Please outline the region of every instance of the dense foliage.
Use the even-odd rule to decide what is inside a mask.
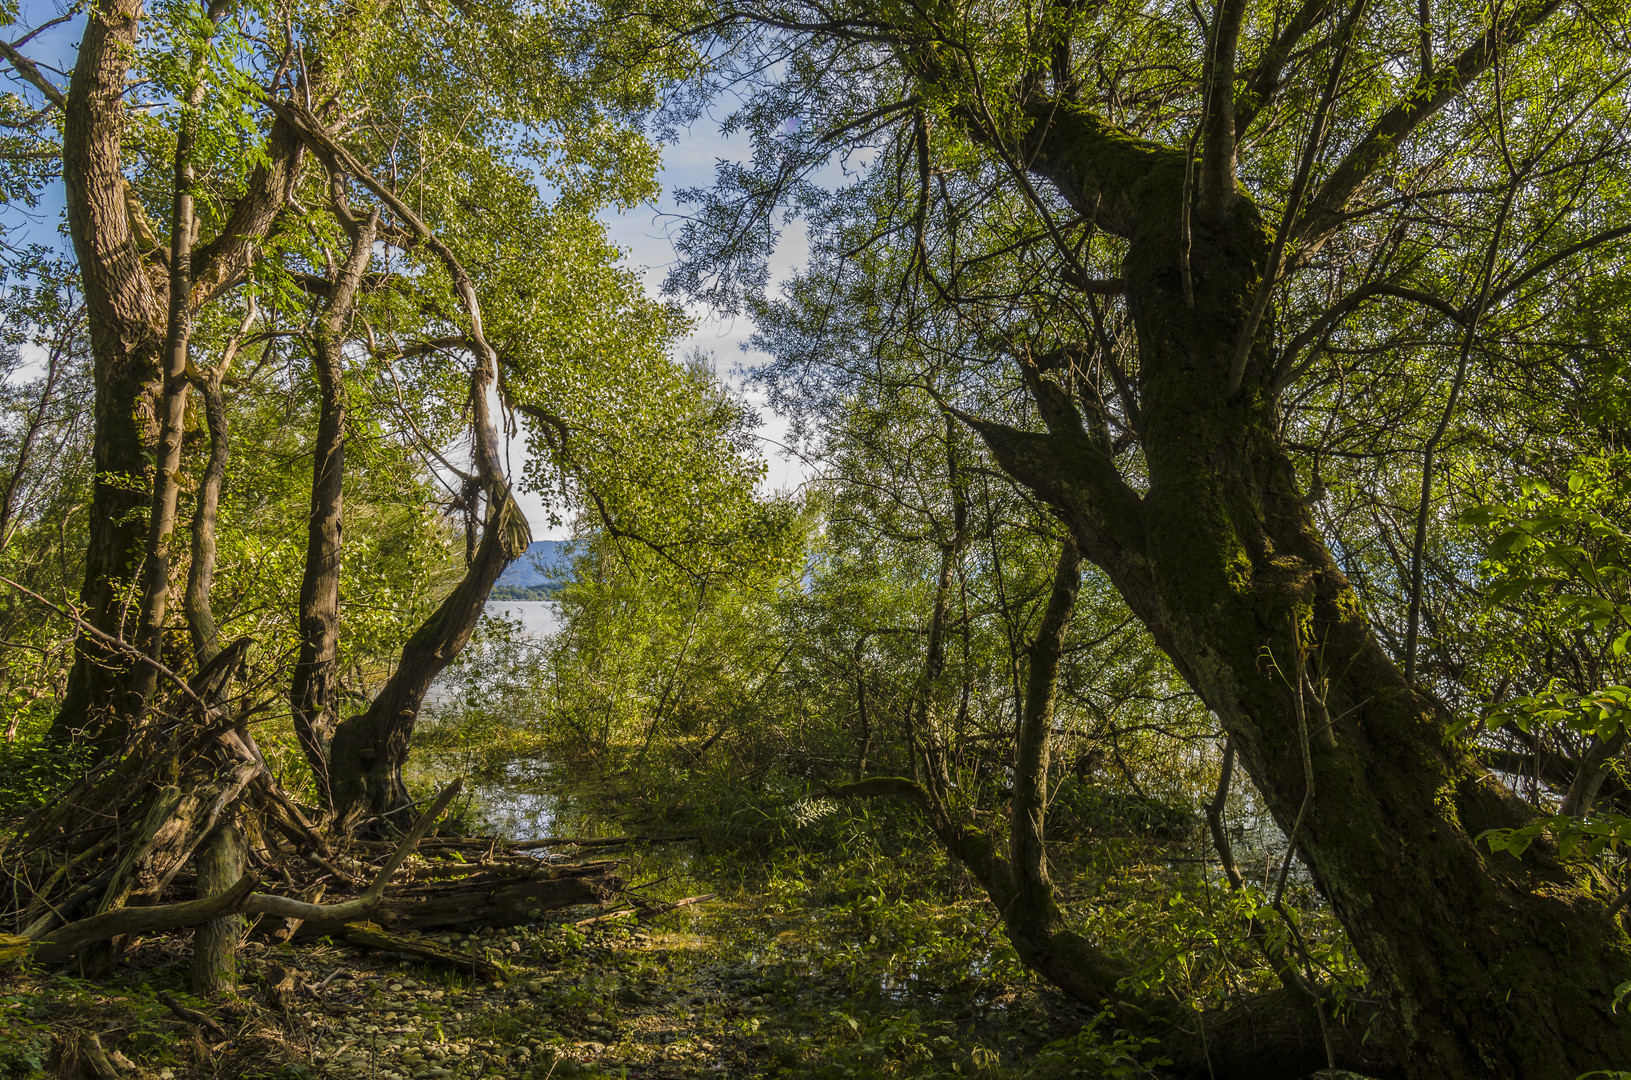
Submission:
[[[1321,1065],[1419,1077],[1570,1076],[1628,1066],[1631,560],[1624,265],[1628,53],[1623,11],[1556,3],[962,3],[531,4],[109,3],[51,23],[12,10],[14,91],[0,101],[0,189],[15,208],[63,204],[71,255],[8,221],[0,309],[0,685],[6,814],[20,815],[15,880],[88,904],[98,853],[125,845],[61,807],[111,798],[136,822],[173,789],[255,766],[267,821],[288,782],[335,837],[382,836],[419,795],[404,784],[451,762],[495,777],[532,755],[648,826],[763,862],[768,895],[832,878],[859,930],[966,968],[972,927],[943,932],[904,898],[903,873],[949,903],[983,895],[1011,950],[990,963],[1024,967],[1097,1015],[1069,1048],[1087,1074],[1302,1075]],[[655,195],[660,149],[718,106],[752,151],[687,200],[666,300],[648,297],[596,215]],[[812,476],[798,493],[764,494],[753,411],[705,357],[679,357],[685,300],[756,321],[754,387],[788,418]],[[576,533],[572,572],[550,587],[562,628],[541,640],[482,612],[499,576],[531,539],[518,487]],[[14,889],[13,927],[34,941],[73,914]],[[809,240],[808,263],[773,289],[770,256],[795,219]],[[72,72],[28,59],[32,31],[79,36]],[[116,911],[133,895],[126,858],[98,904]],[[226,833],[209,819],[185,826],[201,853]],[[208,741],[233,728],[237,760]]]

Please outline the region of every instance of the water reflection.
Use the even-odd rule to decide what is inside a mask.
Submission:
[[[476,811],[483,825],[495,835],[517,841],[536,840],[572,831],[563,825],[563,797],[551,789],[547,767],[533,761],[514,761],[505,767],[502,778],[471,783]]]

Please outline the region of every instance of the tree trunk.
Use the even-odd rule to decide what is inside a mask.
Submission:
[[[340,625],[340,582],[346,411],[346,394],[343,375],[343,348],[360,283],[371,258],[378,221],[377,213],[353,228],[349,255],[332,288],[312,340],[312,354],[319,385],[320,412],[314,455],[306,556],[299,600],[300,647],[289,696],[295,729],[326,803],[333,805],[326,748],[336,724],[338,641]]]
[[[188,579],[183,598],[183,606],[193,647],[195,668],[201,669],[220,652],[221,645],[211,603],[217,546],[216,537],[219,503],[229,458],[229,423],[221,385],[236,353],[237,343],[235,338],[215,370],[194,381],[203,401],[210,448],[204,473],[200,478],[192,523],[192,541]],[[254,317],[253,309],[242,327],[246,332]]]
[[[398,668],[363,715],[349,718],[336,727],[329,763],[335,810],[341,820],[353,826],[363,817],[385,817],[411,805],[401,775],[414,722],[430,685],[467,643],[496,578],[531,542],[527,522],[512,496],[488,399],[498,380],[498,355],[484,333],[481,307],[473,282],[450,247],[389,187],[379,181],[324,127],[320,118],[289,102],[279,109],[280,116],[295,125],[301,136],[381,200],[443,262],[468,321],[470,350],[474,358],[470,390],[472,462],[488,507],[482,537],[460,583],[404,646]]]
[[[1029,666],[1015,739],[1013,796],[1010,806],[1008,851],[1005,858],[989,835],[947,812],[945,796],[906,778],[876,777],[836,789],[839,795],[903,795],[921,805],[938,840],[981,882],[1022,962],[1075,999],[1095,1008],[1114,1007],[1118,1023],[1133,1031],[1161,1039],[1164,1052],[1184,1070],[1226,1080],[1301,1077],[1326,1064],[1327,1040],[1311,997],[1282,991],[1250,998],[1221,1013],[1203,1016],[1168,998],[1121,988],[1134,969],[1123,958],[1069,929],[1047,872],[1044,825],[1049,751],[1060,663],[1079,591],[1081,558],[1073,541],[1063,543],[1050,596],[1035,637],[1026,650]],[[1377,1055],[1363,1047],[1357,1031],[1338,1028],[1333,1036],[1348,1063],[1377,1065]]]
[[[157,433],[156,417],[165,305],[143,260],[151,242],[138,243],[122,169],[125,81],[136,44],[142,8],[141,0],[111,0],[90,12],[67,96],[64,118],[63,163],[68,225],[83,280],[96,386],[93,444],[94,485],[88,517],[89,541],[80,599],[86,620],[105,633],[120,635],[126,593],[136,570],[147,525],[143,511],[149,492],[149,461]],[[53,726],[53,736],[67,739],[100,728],[104,742],[117,745],[124,732],[107,720],[125,707],[121,692],[127,661],[92,635],[81,633],[61,710]]]
[[[1405,1038],[1411,1072],[1421,1077],[1570,1076],[1631,1061],[1631,1022],[1613,1010],[1615,987],[1631,978],[1631,943],[1614,917],[1604,882],[1538,843],[1523,856],[1493,855],[1475,839],[1483,830],[1527,824],[1535,815],[1448,736],[1450,718],[1432,698],[1409,685],[1366,624],[1360,601],[1325,549],[1280,443],[1270,352],[1255,342],[1239,393],[1228,393],[1229,365],[1266,262],[1266,231],[1248,200],[1238,199],[1228,220],[1196,222],[1193,240],[1194,307],[1182,296],[1178,227],[1184,168],[1182,154],[1134,139],[1066,106],[1040,139],[1036,168],[1091,214],[1089,198],[1116,168],[1139,178],[1102,202],[1130,238],[1123,271],[1139,348],[1139,390],[1148,490],[1142,497],[1119,478],[1113,458],[1089,437],[1068,394],[1052,381],[1033,387],[1048,434],[1022,432],[969,417],[1005,470],[1058,510],[1086,556],[1101,567],[1225,729],[1279,825],[1289,833],[1309,795],[1296,847],[1346,928]],[[1326,686],[1311,746],[1298,731],[1294,686]],[[1313,758],[1313,792],[1305,783],[1304,750]]]
[[[210,997],[235,991],[237,983],[237,947],[243,928],[243,917],[235,913],[200,924],[194,934],[190,989],[197,996]],[[227,820],[222,823],[205,843],[196,861],[198,898],[202,900],[229,890],[238,883],[244,873],[244,847],[241,835],[235,821]]]
[[[527,524],[506,494],[505,502],[490,512],[475,557],[457,587],[405,643],[398,666],[365,713],[344,720],[336,727],[328,761],[337,814],[354,825],[360,818],[396,814],[412,804],[401,776],[415,722],[430,685],[467,644],[493,585],[505,568],[527,548]]]
[[[1073,541],[1068,539],[1062,544],[1049,600],[1036,636],[1028,647],[1029,667],[1022,712],[1016,733],[1013,790],[1011,806],[1010,854],[1019,906],[1016,917],[1043,925],[1059,916],[1047,870],[1044,829],[1051,739],[1061,655],[1072,619],[1081,579],[1081,557]]]
[[[192,253],[194,224],[193,157],[197,120],[192,114],[202,93],[196,90],[184,113],[174,153],[173,199],[170,252],[169,299],[159,407],[159,428],[144,563],[143,584],[137,631],[137,646],[150,658],[157,660],[163,654],[165,624],[171,587],[170,573],[181,483],[180,472],[188,383],[187,370],[192,320]],[[151,665],[137,664],[132,671],[129,696],[130,720],[148,703],[157,684],[157,672]]]
[[[178,322],[168,317],[166,267],[133,190],[125,180],[122,151],[125,128],[124,95],[139,36],[143,0],[106,0],[89,12],[64,106],[62,167],[68,225],[82,282],[94,363],[93,488],[87,523],[89,536],[80,599],[83,615],[94,629],[122,639],[129,596],[151,524],[144,511],[152,505],[153,459],[157,449],[166,328]],[[183,318],[241,281],[257,244],[272,227],[298,180],[303,149],[286,124],[273,123],[266,161],[255,169],[219,235],[189,254],[187,310]],[[133,712],[128,658],[87,631],[77,638],[75,660],[51,736],[68,740],[94,731],[103,750],[120,745],[126,728],[119,718]],[[323,69],[322,56],[313,56],[306,69],[315,75]],[[194,222],[190,210],[184,220],[189,241]]]

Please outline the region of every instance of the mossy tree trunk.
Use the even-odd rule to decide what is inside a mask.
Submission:
[[[88,520],[89,542],[80,601],[88,621],[102,631],[118,635],[124,612],[124,597],[139,565],[146,529],[144,506],[149,502],[149,460],[157,435],[157,409],[165,331],[163,276],[144,256],[153,250],[150,237],[141,237],[129,206],[121,152],[125,118],[122,97],[142,13],[141,0],[113,0],[90,14],[64,107],[63,171],[69,229],[82,275],[96,381],[93,445],[94,484]],[[52,732],[60,737],[75,737],[128,708],[121,695],[126,662],[89,634],[81,634],[65,698]],[[104,736],[116,744],[123,734],[110,726]]]
[[[257,245],[269,231],[297,181],[303,149],[285,125],[273,125],[266,160],[252,172],[217,235],[195,247],[192,235],[179,238],[188,253],[186,301],[170,304],[170,268],[124,171],[125,94],[144,15],[143,0],[111,0],[90,10],[67,93],[47,92],[63,109],[63,173],[68,226],[81,275],[94,362],[93,493],[88,515],[89,540],[80,602],[86,619],[97,631],[123,638],[127,599],[142,563],[154,495],[152,462],[158,450],[160,398],[165,396],[165,345],[197,310],[240,282]],[[95,731],[101,747],[116,748],[142,705],[141,685],[133,685],[129,660],[90,632],[82,632],[53,736],[64,739]],[[169,399],[180,397],[183,384],[171,377]]]
[[[1120,476],[1113,457],[1062,386],[1041,375],[1029,380],[1047,431],[1026,432],[965,415],[1005,470],[1059,512],[1083,554],[1105,573],[1225,729],[1278,823],[1295,834],[1297,850],[1341,919],[1404,1035],[1410,1071],[1422,1077],[1572,1076],[1631,1060],[1631,1023],[1612,1009],[1615,987],[1631,977],[1631,942],[1611,911],[1603,881],[1538,843],[1521,858],[1492,854],[1475,840],[1483,830],[1527,824],[1535,815],[1449,737],[1450,718],[1433,698],[1409,684],[1367,626],[1359,599],[1321,541],[1278,435],[1271,354],[1253,340],[1238,390],[1229,388],[1233,353],[1250,319],[1273,237],[1241,194],[1195,218],[1187,245],[1180,242],[1185,176],[1184,154],[1130,137],[1083,110],[1061,102],[1031,135],[1034,166],[1080,208],[1128,240],[1123,276],[1139,349],[1138,394],[1148,489],[1141,495]],[[1302,686],[1327,687],[1303,730],[1296,720]],[[1304,751],[1312,756],[1313,791],[1305,780]]]
[[[237,947],[244,928],[243,916],[235,913],[200,924],[194,932],[190,988],[195,995],[211,997],[235,991],[237,983]],[[245,849],[242,835],[236,821],[228,819],[222,822],[205,842],[196,860],[198,898],[202,900],[230,890],[238,883],[244,871]]]

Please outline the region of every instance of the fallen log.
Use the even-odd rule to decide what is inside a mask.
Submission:
[[[503,973],[499,966],[475,953],[461,952],[426,941],[390,933],[373,922],[352,922],[344,925],[342,932],[346,941],[360,947],[403,954],[418,960],[474,974],[487,981],[495,981],[502,978]]]
[[[192,926],[244,910],[244,905],[258,881],[255,873],[246,873],[231,888],[204,899],[147,907],[121,907],[63,926],[38,943],[33,957],[38,963],[50,965],[63,962],[80,950],[121,935],[150,933]]]
[[[271,934],[272,940],[280,943],[289,941],[297,931],[304,920],[299,918],[287,917],[279,920],[280,925]],[[305,889],[298,898],[303,902],[315,904],[320,902],[326,891],[326,885],[320,882]]]
[[[246,873],[229,888],[207,898],[179,903],[141,907],[119,907],[63,926],[38,943],[34,958],[42,964],[60,963],[76,953],[122,935],[148,933],[194,926],[234,913],[251,913],[305,919],[315,916],[341,924],[370,914],[380,903],[387,883],[462,786],[457,779],[443,791],[431,808],[409,831],[365,892],[354,900],[332,905],[309,904],[290,898],[252,892],[259,879],[255,872]]]
[[[649,837],[635,836],[595,838],[591,837],[551,837],[511,843],[505,846],[508,851],[526,851],[552,847],[576,846],[582,848],[619,846],[633,844],[655,844],[685,842],[697,839],[696,835],[678,835]]]
[[[555,847],[597,848],[637,844],[657,844],[696,841],[697,835],[650,836],[586,837],[560,836],[518,841],[510,841],[481,837],[441,837],[426,841],[422,850],[452,850],[493,849],[500,853],[530,851]],[[365,846],[384,848],[387,843],[379,841],[359,841]]]
[[[367,915],[391,931],[515,925],[531,921],[543,911],[607,901],[619,887],[614,861],[551,868],[536,876],[484,873],[453,881],[411,885],[388,896],[378,893],[337,904],[312,904],[286,897],[252,892],[258,880],[254,873],[246,874],[230,889],[201,900],[145,907],[121,908],[66,925],[35,944],[34,958],[42,964],[61,963],[82,949],[119,935],[145,934],[194,926],[237,912],[257,913],[304,920],[294,936],[299,939],[345,935],[346,924]],[[375,882],[380,886],[395,867],[387,866]],[[21,951],[7,938],[5,955]]]
[[[512,926],[536,920],[540,912],[608,901],[622,883],[614,876],[615,862],[600,862],[544,868],[526,876],[500,872],[493,868],[454,880],[411,883],[393,891],[368,917],[389,932],[493,926]],[[356,920],[356,916],[338,918],[319,914],[308,916],[294,937],[304,939],[321,936],[343,937],[346,923]]]

